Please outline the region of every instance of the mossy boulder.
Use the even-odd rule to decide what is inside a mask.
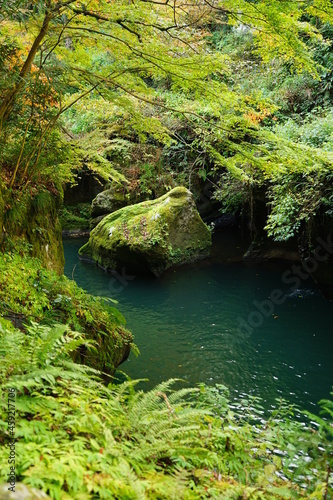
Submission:
[[[178,187],[157,199],[125,207],[105,217],[91,233],[88,243],[81,248],[79,252],[80,256],[94,261],[104,268],[114,270],[125,269],[130,272],[143,273],[150,272],[159,277],[168,267],[192,262],[209,256],[211,247],[211,233],[200,217],[196,209],[193,197],[190,191],[183,187]]]
[[[32,246],[32,255],[40,259],[46,269],[54,270],[59,274],[63,273],[65,263],[62,240],[62,230],[59,218],[59,212],[62,201],[62,193],[52,193],[45,191],[39,193],[36,197],[32,199],[27,212],[27,222],[25,226],[25,230],[27,239]]]
[[[91,220],[90,219],[89,227],[90,231],[96,227],[108,214],[104,214],[106,215],[101,215]]]
[[[91,214],[93,218],[109,214],[122,208],[134,202],[131,200],[123,193],[114,189],[115,188],[111,188],[106,190],[99,193],[93,200],[91,206]]]
[[[137,191],[127,191],[123,188],[117,188],[113,186],[99,193],[93,200],[91,204],[91,213],[92,219],[90,222],[90,230],[94,229],[105,216],[118,210],[126,206],[132,205],[149,199],[148,194],[144,195]]]

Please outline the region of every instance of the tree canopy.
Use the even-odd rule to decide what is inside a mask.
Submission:
[[[74,166],[82,163],[101,175],[116,182],[129,182],[107,157],[111,149],[121,155],[126,154],[124,128],[140,140],[190,151],[194,158],[188,175],[190,188],[193,169],[204,178],[209,170],[228,172],[236,187],[237,181],[247,190],[268,182],[273,210],[266,229],[273,237],[284,239],[295,233],[303,209],[297,193],[290,195],[290,179],[305,175],[310,181],[310,197],[316,198],[306,205],[314,208],[319,198],[329,199],[330,194],[311,187],[331,174],[332,151],[294,140],[274,125],[278,121],[279,104],[254,86],[248,89],[244,83],[232,84],[235,74],[233,55],[214,42],[220,30],[232,29],[234,33],[248,33],[251,37],[254,57],[275,74],[274,64],[284,67],[289,75],[302,74],[319,81],[326,67],[316,53],[328,51],[332,40],[323,29],[333,17],[332,4],[327,0],[289,1],[195,0],[190,2],[141,0],[128,2],[124,1],[93,0],[85,3],[77,0],[36,2],[2,0],[0,15],[0,141],[2,154],[0,165],[5,186],[24,192],[27,186],[44,185],[48,190],[57,189],[56,185],[70,180]],[[286,205],[291,196],[293,208],[287,217],[281,214],[281,203]],[[288,219],[287,233],[279,227]],[[119,142],[110,144],[111,135]],[[298,215],[294,219],[289,215],[294,212]]]

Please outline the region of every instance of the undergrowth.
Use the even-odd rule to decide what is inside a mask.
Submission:
[[[75,206],[63,206],[60,212],[60,222],[63,230],[68,229],[66,230],[80,229],[84,230],[89,228],[91,217],[91,203],[80,203]]]
[[[68,324],[71,329],[83,333],[89,338],[97,342],[99,353],[89,352],[82,348],[76,355],[78,359],[111,374],[129,350],[132,340],[132,335],[125,328],[125,319],[117,309],[103,298],[92,296],[79,287],[74,281],[43,268],[39,260],[31,257],[27,258],[26,251],[23,251],[23,256],[16,252],[0,253],[0,274],[3,278],[0,282],[0,313],[4,316],[13,321],[15,325],[24,329],[24,325],[34,321],[49,325],[55,322],[59,323]]]
[[[16,390],[16,466],[17,480],[45,491],[54,499],[199,499],[203,498],[230,499],[288,499],[297,498],[318,499],[329,498],[332,492],[332,480],[329,473],[332,466],[332,423],[316,416],[316,427],[303,424],[293,419],[294,408],[281,400],[269,419],[264,419],[259,399],[254,398],[231,405],[228,401],[228,390],[222,386],[173,390],[173,379],[163,383],[148,392],[139,391],[134,388],[138,381],[126,381],[119,385],[103,385],[96,370],[74,362],[69,355],[80,346],[92,347],[79,332],[71,331],[68,326],[58,325],[51,327],[34,324],[24,333],[0,320],[0,380],[4,397],[8,391]],[[5,482],[8,472],[8,445],[10,438],[7,428],[7,399],[2,397],[0,411],[0,478]],[[321,407],[332,415],[333,405],[331,401],[324,401]]]

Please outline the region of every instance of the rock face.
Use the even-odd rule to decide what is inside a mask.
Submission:
[[[65,206],[71,206],[76,205],[80,203],[90,203],[93,198],[103,189],[106,184],[106,181],[95,173],[93,174],[88,168],[84,167],[79,167],[76,171],[76,183],[74,186],[66,185],[64,192],[64,202]]]
[[[129,201],[124,194],[118,192],[114,189],[111,188],[101,192],[93,199],[91,209],[91,213],[93,218],[108,214],[118,210],[129,204]]]
[[[131,193],[125,194],[125,193],[114,188],[110,188],[100,193],[92,200],[91,211],[92,219],[90,222],[90,230],[94,229],[105,216],[118,210],[126,206],[134,204],[144,200],[139,198],[136,193]]]
[[[205,182],[198,187],[198,198],[196,204],[198,211],[201,217],[205,223],[209,224],[213,222],[221,217],[221,213],[222,203],[214,198],[214,192],[215,186],[210,180],[206,180]],[[218,181],[218,177],[211,179],[216,184]]]
[[[252,242],[250,246],[244,255],[243,260],[257,263],[262,262],[273,259],[278,260],[283,260],[293,262],[297,262],[301,261],[301,257],[297,249],[297,243],[293,242],[276,242],[268,240],[261,243]]]
[[[45,268],[55,270],[58,274],[62,274],[64,267],[64,258],[61,229],[61,226],[58,215],[62,200],[62,193],[60,185],[57,190],[54,186],[52,191],[41,190],[32,196],[27,193],[22,198],[12,193],[4,185],[0,186],[0,223],[1,227],[0,236],[0,243],[5,242],[6,238],[15,242],[24,240],[31,245],[31,251],[33,256],[39,258]],[[5,211],[5,204],[9,207]]]
[[[105,217],[91,233],[88,243],[80,249],[79,255],[84,258],[95,261],[101,266],[110,270],[119,270],[125,268],[127,272],[152,273],[159,277],[168,267],[196,261],[210,255],[211,241],[211,233],[200,217],[196,209],[193,197],[190,191],[182,187],[178,187],[157,199],[125,207]]]

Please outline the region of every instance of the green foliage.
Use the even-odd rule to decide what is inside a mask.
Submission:
[[[88,229],[91,217],[91,207],[90,203],[80,203],[75,206],[63,206],[60,212],[60,220],[62,229],[69,229],[67,230],[76,229]]]
[[[10,327],[0,320],[0,352],[2,359],[0,370],[0,382],[3,392],[0,410],[1,445],[0,452],[0,476],[5,482],[8,469],[6,394],[9,388],[15,389],[17,479],[49,493],[53,499],[89,498],[176,499],[220,498],[285,499],[297,498],[320,499],[332,493],[332,482],[326,471],[331,467],[331,442],[327,437],[327,429],[332,434],[330,421],[318,419],[316,430],[294,419],[294,409],[281,400],[269,418],[265,418],[259,399],[253,398],[229,403],[227,389],[222,386],[173,390],[174,380],[162,383],[149,392],[135,390],[136,381],[127,381],[119,385],[106,386],[101,383],[98,372],[86,366],[75,364],[70,357],[71,352],[81,346],[91,348],[80,334],[60,324],[51,328],[34,324],[23,333]],[[325,401],[322,408],[332,411],[332,402]]]
[[[318,111],[307,115],[305,119],[300,123],[290,119],[274,128],[283,141],[292,141],[300,146],[300,151],[308,152],[312,155],[311,159],[303,158],[303,164],[295,164],[287,172],[270,176],[268,187],[268,195],[270,210],[266,227],[268,234],[278,241],[283,241],[298,234],[301,229],[307,229],[308,234],[311,234],[311,225],[319,215],[332,213],[332,203],[333,199],[332,184],[333,121],[332,116],[332,111],[319,113]],[[312,161],[318,153],[322,156],[317,159],[320,161]]]
[[[1,182],[10,187],[10,196],[3,197],[0,216],[5,228],[7,254],[0,256],[0,306],[2,314],[19,324],[21,331],[0,320],[0,386],[16,388],[18,479],[49,492],[54,499],[123,498],[254,498],[328,498],[332,493],[332,401],[321,402],[329,418],[310,416],[317,425],[301,424],[295,417],[295,410],[282,401],[268,419],[256,398],[230,403],[223,387],[173,390],[171,380],[146,393],[135,390],[135,381],[105,388],[95,370],[73,362],[72,357],[112,373],[132,341],[119,312],[99,298],[92,298],[70,281],[44,270],[36,259],[26,260],[27,244],[20,244],[19,254],[13,252],[22,227],[29,226],[29,245],[48,236],[40,215],[28,219],[27,214],[59,209],[49,193],[60,195],[60,183],[73,182],[72,169],[84,166],[106,179],[149,196],[180,183],[194,190],[210,174],[222,173],[216,195],[226,211],[241,211],[247,203],[251,211],[253,189],[265,185],[270,208],[266,229],[271,237],[283,241],[295,235],[321,212],[332,213],[332,37],[332,3],[327,0],[299,2],[227,0],[217,3],[165,4],[141,1],[133,4],[120,0],[111,3],[105,0],[32,3],[1,1],[0,24],[0,110]],[[62,211],[67,224],[84,224],[87,214],[80,209],[78,214]],[[8,444],[5,409],[3,398],[0,416],[1,444]],[[0,477],[6,480],[7,446],[0,447]],[[43,21],[45,29],[35,53],[30,52]],[[122,227],[124,237],[129,236],[126,221]]]
[[[331,170],[324,170],[310,172],[306,174],[294,173],[279,177],[275,183],[270,186],[268,193],[271,210],[267,220],[267,224],[266,228],[269,236],[273,236],[276,241],[285,241],[299,233],[300,228],[308,227],[308,234],[311,234],[311,225],[315,219],[315,217],[321,213],[331,213],[333,200],[331,184],[333,175]]]
[[[333,151],[333,110],[326,112],[317,111],[307,115],[305,119],[301,123],[297,123],[297,121],[290,119],[275,128],[276,132],[282,137],[291,139],[296,142],[300,142],[316,148],[321,148],[327,151]]]
[[[145,163],[140,166],[139,179],[139,188],[140,192],[144,195],[153,196],[154,198],[160,196],[173,187],[174,183],[170,172],[162,171],[161,167],[158,165],[150,163]]]
[[[1,193],[2,203],[0,207],[0,219],[2,231],[1,242],[1,251],[10,251],[15,248],[19,249],[26,243],[30,245],[31,255],[40,259],[45,268],[56,270],[59,273],[63,272],[64,260],[63,249],[61,237],[61,228],[58,217],[58,211],[62,201],[62,187],[51,180],[46,187],[45,185],[36,186],[28,185],[24,191],[11,190],[2,186]]]
[[[84,333],[87,339],[93,339],[98,346],[99,352],[93,352],[85,354],[82,350],[76,354],[76,358],[93,366],[98,366],[101,370],[112,373],[130,347],[132,340],[131,334],[124,328],[125,320],[119,311],[102,298],[91,296],[77,286],[75,282],[53,272],[45,270],[38,259],[29,258],[27,254],[19,255],[15,253],[0,254],[0,272],[3,279],[0,284],[0,308],[1,314],[10,319],[19,320],[21,324],[36,321],[48,324],[59,322],[69,325],[73,330]]]
[[[268,1],[249,2],[245,0],[213,2],[213,10],[208,3],[195,2],[190,6],[175,5],[174,10],[158,2],[139,2],[132,10],[124,0],[118,0],[116,10],[106,0],[95,0],[87,6],[75,0],[63,3],[40,3],[33,7],[20,0],[5,3],[1,13],[0,64],[1,85],[0,90],[0,127],[2,151],[1,166],[11,187],[23,189],[26,182],[46,182],[50,177],[68,180],[75,157],[67,140],[111,126],[116,127],[122,116],[141,143],[150,138],[161,144],[170,144],[174,138],[172,122],[181,118],[194,125],[201,136],[208,124],[225,130],[240,144],[234,127],[241,129],[244,125],[240,119],[242,115],[256,112],[264,106],[259,95],[242,93],[228,80],[232,66],[227,40],[211,34],[212,27],[229,24],[227,35],[233,36],[233,45],[238,46],[237,38],[254,45],[254,60],[262,59],[265,63],[274,59],[281,61],[292,71],[305,71],[315,79],[320,69],[308,45],[322,49],[323,37],[329,36],[322,27],[307,20],[317,16],[319,23],[327,23],[332,12],[329,0],[313,0],[308,3]],[[93,147],[83,160],[100,173],[109,170],[110,166],[102,151]],[[204,167],[199,169],[200,176],[206,175]],[[24,19],[24,32],[19,28]],[[34,16],[28,16],[32,8]]]
[[[249,201],[249,187],[244,183],[232,177],[232,176],[229,172],[225,172],[227,173],[221,175],[214,193],[214,198],[220,201],[222,206],[221,213],[232,213],[237,214],[241,212]]]
[[[253,31],[244,25],[242,29],[217,28],[210,40],[215,48],[232,56],[231,71],[226,80],[230,88],[238,89],[257,105],[257,111],[247,113],[248,125],[239,120],[236,126],[240,145],[235,144],[237,136],[220,133],[205,138],[207,146],[214,163],[213,173],[222,168],[222,173],[216,187],[215,196],[221,202],[223,211],[244,212],[252,221],[254,188],[259,187],[266,191],[267,217],[266,225],[267,235],[280,242],[304,233],[310,241],[311,229],[321,215],[332,213],[332,166],[333,162],[332,121],[332,95],[330,91],[332,28],[329,23],[322,24],[311,16],[304,18],[317,26],[322,38],[301,38],[321,66],[317,68],[320,78],[309,72],[295,73],[288,63],[280,59],[266,61],[257,54]],[[258,104],[258,97],[265,106]]]

